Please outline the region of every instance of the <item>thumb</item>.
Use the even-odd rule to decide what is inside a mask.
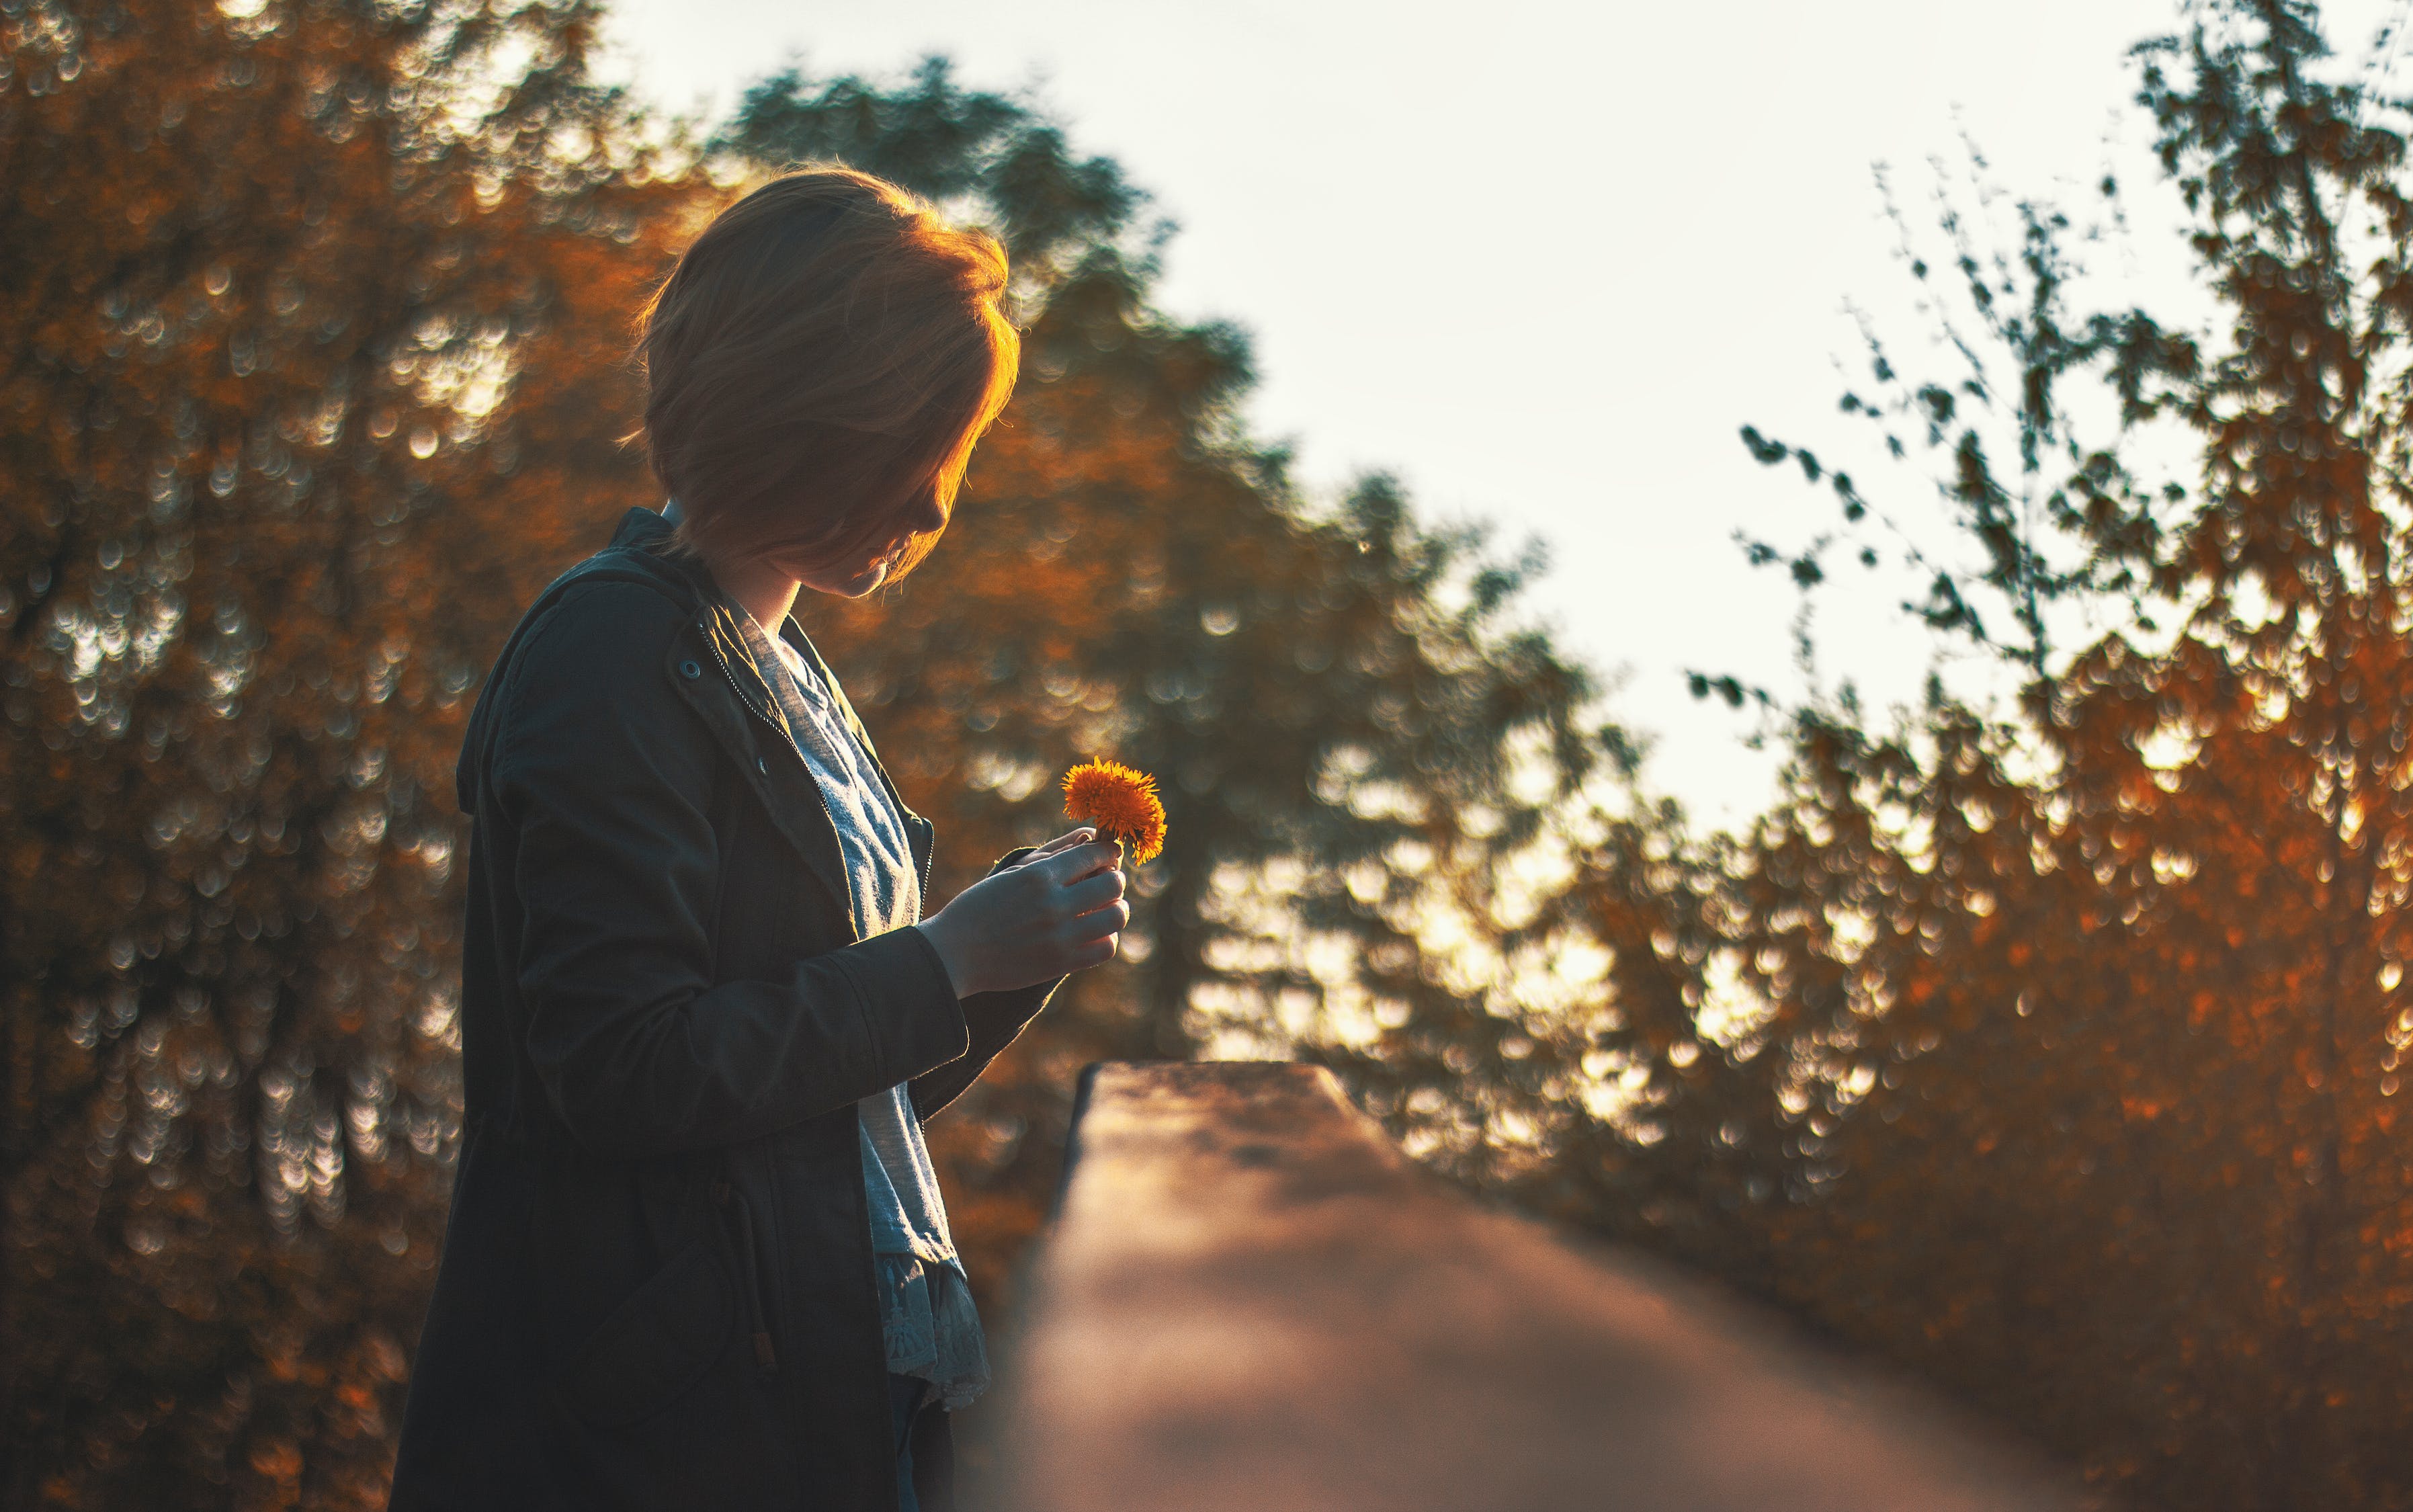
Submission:
[[[1032,852],[1026,861],[1032,860],[1054,854],[1076,845],[1085,843],[1095,838],[1094,828],[1083,826],[1051,839]]]

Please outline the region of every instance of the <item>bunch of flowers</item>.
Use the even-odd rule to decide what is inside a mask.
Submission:
[[[1121,840],[1132,864],[1147,863],[1162,852],[1166,832],[1165,816],[1151,777],[1113,761],[1095,760],[1074,767],[1063,778],[1066,811],[1074,821],[1094,825],[1102,837]]]

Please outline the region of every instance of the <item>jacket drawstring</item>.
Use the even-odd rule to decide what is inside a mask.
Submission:
[[[777,1365],[770,1332],[758,1267],[754,1228],[750,1206],[729,1179],[718,1178],[712,1191],[717,1204],[733,1208],[738,1221],[741,1260],[752,1317],[752,1344],[758,1369],[765,1376],[777,1374]]]

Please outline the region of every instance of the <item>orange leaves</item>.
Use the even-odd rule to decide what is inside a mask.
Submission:
[[[250,1467],[263,1477],[281,1484],[298,1481],[303,1467],[303,1456],[298,1446],[288,1438],[269,1438],[253,1445],[248,1459]]]
[[[1101,834],[1122,840],[1135,864],[1147,863],[1162,852],[1165,835],[1165,817],[1151,777],[1109,760],[1096,760],[1072,768],[1062,780],[1067,813],[1077,821],[1097,824]]]

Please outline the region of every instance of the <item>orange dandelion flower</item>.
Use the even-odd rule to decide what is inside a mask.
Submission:
[[[1165,817],[1151,777],[1115,762],[1103,760],[1083,763],[1068,772],[1062,781],[1067,813],[1075,821],[1096,825],[1102,837],[1116,838],[1124,843],[1133,864],[1147,863],[1162,852],[1166,830]]]

